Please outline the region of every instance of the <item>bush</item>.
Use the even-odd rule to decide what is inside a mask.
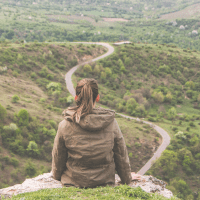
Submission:
[[[83,70],[87,72],[92,72],[92,68],[89,64],[85,64],[87,65],[84,65]]]
[[[194,122],[189,122],[189,126],[191,127],[195,127],[195,126]]]
[[[0,104],[0,121],[2,121],[6,118],[7,114],[7,112],[5,108]]]
[[[28,124],[29,120],[29,114],[27,110],[25,109],[21,109],[18,114],[17,116],[18,118],[18,125],[21,126],[26,126]]]
[[[54,79],[54,75],[50,74],[48,74],[47,77],[47,79],[52,80]]]
[[[150,117],[149,116],[148,121],[155,122],[157,121],[156,118]]]
[[[17,77],[19,75],[17,71],[13,71],[12,73],[14,77]]]
[[[17,167],[19,164],[19,160],[15,158],[11,158],[10,160],[10,164],[14,166],[15,167]]]
[[[34,72],[31,73],[31,78],[33,78],[33,79],[37,77],[36,73]]]
[[[20,99],[18,95],[14,95],[13,97],[12,95],[12,103],[17,103]]]
[[[29,161],[26,165],[25,168],[26,175],[30,176],[28,177],[33,177],[36,173],[37,171],[35,165]]]
[[[27,150],[30,156],[34,156],[35,157],[39,155],[39,151],[38,146],[35,142],[36,141],[30,141],[28,146],[26,150]]]

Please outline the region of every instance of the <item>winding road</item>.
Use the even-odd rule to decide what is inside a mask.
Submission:
[[[161,156],[161,154],[166,148],[170,143],[170,137],[166,131],[158,126],[146,121],[143,121],[138,118],[136,118],[117,113],[123,117],[133,119],[138,121],[142,121],[143,123],[148,124],[156,130],[162,137],[162,143],[154,154],[152,158],[136,173],[143,175],[149,170],[151,166],[153,161],[154,161]],[[77,43],[102,45],[108,49],[107,53],[104,54],[96,58],[82,63],[77,65],[68,71],[66,75],[65,74],[65,79],[67,88],[73,97],[74,95],[75,97],[75,91],[71,78],[74,72],[81,66],[98,60],[106,57],[110,55],[114,52],[114,48],[110,45],[108,43],[104,43],[96,42],[98,43],[92,42],[77,42]],[[118,42],[117,44],[119,45]],[[124,43],[119,43],[122,44]]]

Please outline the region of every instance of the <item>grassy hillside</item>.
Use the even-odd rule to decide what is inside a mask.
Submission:
[[[57,129],[58,122],[62,121],[62,111],[67,107],[73,103],[73,97],[67,92],[64,79],[64,75],[70,68],[78,63],[100,55],[106,51],[103,47],[92,45],[71,45],[66,43],[62,44],[32,43],[27,44],[5,43],[0,44],[0,136],[0,188],[19,183],[24,180],[27,176],[31,177],[35,175],[51,170],[51,154],[53,142]]]
[[[96,63],[84,66],[76,73],[76,76],[81,78],[86,77],[92,77],[98,80],[100,84],[100,92],[101,98],[100,103],[124,113],[134,116],[144,118],[149,121],[154,122],[165,129],[170,135],[172,139],[171,144],[158,161],[154,165],[148,173],[158,177],[168,182],[170,189],[182,199],[197,198],[200,191],[199,172],[199,165],[200,159],[199,155],[200,135],[199,133],[200,115],[199,105],[200,101],[200,81],[199,77],[200,71],[200,53],[196,51],[190,51],[178,48],[174,45],[165,45],[135,44],[117,46],[115,53],[109,57]]]
[[[27,177],[32,177],[51,170],[51,154],[53,142],[57,129],[58,123],[63,119],[61,115],[63,110],[69,106],[74,104],[73,98],[66,89],[64,78],[65,73],[73,66],[80,62],[88,60],[105,52],[106,51],[102,46],[62,43],[36,43],[19,44],[17,43],[2,43],[0,47],[0,146],[0,188],[6,187],[12,185],[22,182]],[[143,124],[118,117],[117,120],[124,135],[131,161],[132,171],[138,171],[147,161],[153,154],[161,142],[160,136],[150,127]]]

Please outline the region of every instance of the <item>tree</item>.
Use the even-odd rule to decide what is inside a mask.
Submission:
[[[172,92],[168,92],[166,96],[166,101],[171,103],[173,97],[171,93]]]
[[[176,109],[173,107],[172,108],[168,110],[167,114],[169,119],[173,121],[174,121],[174,120],[177,115]]]
[[[30,141],[28,146],[26,150],[27,150],[30,156],[38,156],[39,155],[39,151],[38,146],[35,142],[36,141]]]
[[[85,64],[87,65],[84,65],[83,70],[87,72],[92,72],[92,68],[89,64]]]
[[[112,70],[110,68],[106,67],[105,70],[105,72],[107,76],[111,76],[112,72]]]
[[[5,108],[0,104],[0,121],[3,122],[3,121],[6,117],[7,116],[7,112]]]
[[[61,87],[60,83],[54,82],[50,82],[46,87],[48,90],[52,92],[57,91],[61,91]]]
[[[162,103],[164,99],[164,96],[162,92],[157,92],[155,91],[152,96],[153,96],[154,100],[159,103]]]
[[[186,87],[190,87],[191,90],[195,89],[195,85],[193,81],[187,81],[185,84]]]
[[[12,103],[17,103],[20,99],[18,95],[14,95],[13,97],[12,95]]]
[[[138,104],[134,98],[131,98],[127,101],[126,106],[126,110],[129,114],[133,114],[132,113],[138,105]]]
[[[18,118],[18,125],[20,126],[24,126],[28,125],[29,119],[29,114],[27,110],[25,109],[21,109],[18,114],[17,116]]]
[[[37,171],[35,165],[29,161],[26,165],[25,170],[26,174],[30,177],[33,177],[36,173]]]
[[[99,65],[95,65],[94,69],[94,73],[98,75],[99,74],[101,70],[100,71],[100,66]]]

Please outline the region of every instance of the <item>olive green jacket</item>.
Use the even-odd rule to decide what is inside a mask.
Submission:
[[[102,186],[108,184],[115,184],[115,172],[116,170],[121,179],[122,183],[127,184],[131,183],[131,170],[127,150],[124,139],[117,122],[114,118],[115,114],[114,111],[101,108],[95,108],[92,113],[82,118],[78,124],[71,121],[71,117],[73,112],[68,110],[64,111],[65,119],[60,122],[54,144],[52,154],[52,167],[53,177],[57,180],[61,180],[61,183],[66,186],[87,187],[91,187]]]

